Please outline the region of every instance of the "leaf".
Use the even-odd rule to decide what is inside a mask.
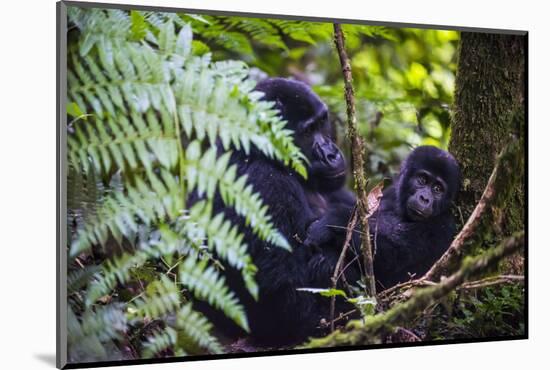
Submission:
[[[84,115],[84,113],[80,108],[75,102],[71,102],[67,105],[66,110],[67,108],[67,114],[73,117],[80,117]]]
[[[376,299],[373,297],[368,297],[360,295],[360,296],[352,298],[349,298],[348,301],[356,306],[362,314],[362,316],[370,316],[375,314],[375,310],[377,303]]]
[[[383,188],[384,184],[383,181],[379,183],[368,193],[367,200],[368,211],[366,216],[367,218],[371,217],[373,213],[377,210],[380,204],[381,200],[383,196]]]
[[[131,35],[133,40],[139,41],[145,38],[147,31],[147,23],[144,16],[138,11],[133,10],[130,12],[132,25],[131,26]]]
[[[192,31],[190,25],[185,25],[181,30],[178,36],[176,43],[176,47],[175,52],[181,56],[186,57],[190,54],[192,45]]]
[[[348,298],[346,294],[343,290],[330,288],[332,289],[311,288],[298,288],[297,291],[303,291],[316,294],[320,294],[322,296],[327,297],[342,296],[346,298]]]

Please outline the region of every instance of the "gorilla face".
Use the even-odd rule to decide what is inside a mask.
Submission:
[[[301,82],[282,78],[274,78],[261,81],[255,89],[265,93],[264,100],[275,101],[275,108],[280,110],[282,116],[287,122],[287,126],[294,131],[294,140],[309,161],[308,174],[308,186],[316,190],[329,191],[343,186],[346,174],[346,163],[342,153],[332,138],[332,128],[328,118],[328,111],[326,106],[314,92],[305,84]]]
[[[327,109],[323,106],[316,114],[298,123],[295,129],[295,141],[310,162],[309,165],[308,174],[311,180],[322,183],[323,187],[336,188],[342,186],[345,179],[346,171],[346,163],[342,153],[331,136],[331,127],[329,122]]]
[[[458,190],[460,173],[456,160],[449,153],[434,147],[422,146],[415,149],[404,162],[398,180],[398,196],[400,200],[398,203],[402,214],[408,219],[414,221],[423,221],[435,217],[448,210]]]
[[[437,259],[448,249],[455,235],[456,227],[453,215],[450,208],[460,185],[460,172],[457,160],[449,153],[432,146],[420,146],[413,150],[401,165],[401,170],[393,185],[385,190],[379,208],[368,221],[373,232],[376,248],[374,262],[374,273],[379,286],[382,290],[411,279],[411,276],[423,276]]]
[[[420,170],[410,177],[409,184],[409,188],[411,191],[406,203],[406,210],[409,218],[416,221],[420,221],[438,215],[442,207],[441,206],[445,197],[446,187],[446,183],[440,176],[435,176],[427,170]]]

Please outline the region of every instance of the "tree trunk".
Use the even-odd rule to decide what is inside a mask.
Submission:
[[[462,223],[468,218],[481,196],[494,166],[496,157],[513,135],[523,138],[525,123],[524,115],[526,35],[500,35],[463,32],[461,36],[456,83],[454,113],[452,123],[452,133],[449,148],[460,164],[462,173],[462,188],[458,196],[457,203],[458,210]],[[525,180],[523,168],[514,169],[519,180],[506,201],[493,216],[503,234],[507,235],[524,228],[524,188]]]

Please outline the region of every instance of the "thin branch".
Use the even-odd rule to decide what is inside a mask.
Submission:
[[[331,328],[333,327],[335,323],[348,318],[349,316],[357,311],[357,308],[355,308],[343,313],[338,317],[331,320],[330,324]],[[329,325],[328,323],[322,325],[325,327]],[[333,329],[330,330],[333,331]]]
[[[516,283],[524,283],[524,276],[518,275],[497,275],[499,276],[494,276],[482,279],[475,281],[465,283],[460,286],[459,289],[464,290],[470,290],[483,288],[496,285]]]
[[[374,297],[376,294],[375,280],[373,270],[373,257],[369,233],[368,216],[368,205],[367,182],[364,171],[364,160],[363,155],[365,146],[362,138],[358,134],[356,120],[355,103],[352,79],[351,64],[345,48],[345,38],[340,24],[334,23],[334,35],[336,48],[338,52],[343,74],[345,89],[345,98],[347,109],[347,135],[351,145],[351,158],[352,170],[355,182],[355,187],[357,195],[358,215],[363,232],[367,236],[361,237],[361,251],[362,251],[366,282],[366,291],[367,295]]]
[[[416,280],[412,280],[402,283],[396,285],[386,289],[379,293],[378,296],[379,300],[383,301],[387,301],[397,293],[398,294],[405,289],[409,290],[414,287],[431,286],[437,285],[438,284],[432,281],[418,279]]]
[[[353,231],[357,222],[357,209],[354,209],[352,217],[349,223],[347,228],[345,242],[335,268],[333,275],[331,279],[333,289],[336,289],[338,279],[340,270],[345,259],[346,254],[352,239]],[[334,329],[334,323],[335,303],[336,297],[332,295],[330,305],[330,311],[331,331],[335,330]]]

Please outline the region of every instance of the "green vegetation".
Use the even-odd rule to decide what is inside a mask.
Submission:
[[[69,8],[68,59],[68,247],[68,338],[69,362],[79,362],[217,353],[228,351],[214,333],[214,325],[192,306],[197,298],[222,312],[244,330],[249,330],[246,312],[219,272],[227,265],[239,270],[252,297],[258,297],[254,266],[242,233],[221,215],[212,213],[213,198],[218,191],[226,205],[243,217],[256,235],[278,248],[291,248],[283,235],[275,227],[261,198],[229,162],[231,148],[257,150],[306,176],[305,159],[271,103],[259,101],[260,93],[253,91],[255,80],[267,75],[290,76],[309,82],[328,105],[337,127],[340,145],[349,152],[349,144],[343,138],[346,110],[341,69],[334,49],[332,24],[326,23],[167,13]],[[404,29],[359,25],[343,25],[348,51],[352,63],[359,133],[367,139],[366,171],[372,185],[394,174],[412,146],[427,144],[448,148],[459,33],[451,31]],[[420,325],[434,339],[521,334],[523,318],[523,286],[513,285],[460,293],[450,308],[439,303]],[[360,296],[354,298],[365,317],[374,315],[374,301]],[[205,198],[189,207],[186,201],[193,192]],[[319,291],[329,297],[342,291]]]
[[[259,95],[251,91],[255,83],[246,79],[246,65],[232,61],[212,62],[209,55],[194,56],[191,27],[181,21],[176,28],[173,15],[160,18],[153,14],[115,11],[90,11],[71,8],[68,17],[75,28],[69,48],[68,96],[69,100],[69,192],[68,196],[70,244],[68,251],[71,261],[69,275],[69,351],[72,362],[127,357],[113,342],[143,338],[133,349],[146,358],[168,351],[174,354],[198,353],[199,349],[218,354],[222,347],[210,333],[212,325],[192,307],[192,295],[222,311],[244,329],[248,330],[246,313],[215,268],[226,264],[240,270],[250,293],[257,298],[258,290],[254,278],[256,270],[246,249],[242,234],[219,214],[212,215],[212,201],[217,188],[224,202],[244,218],[259,237],[281,248],[289,248],[287,241],[273,226],[260,198],[229,163],[229,151],[216,159],[216,139],[226,151],[231,145],[249,151],[252,146],[269,156],[280,160],[305,175],[302,157],[270,103],[258,101]],[[185,202],[192,191],[206,199],[186,209]]]

